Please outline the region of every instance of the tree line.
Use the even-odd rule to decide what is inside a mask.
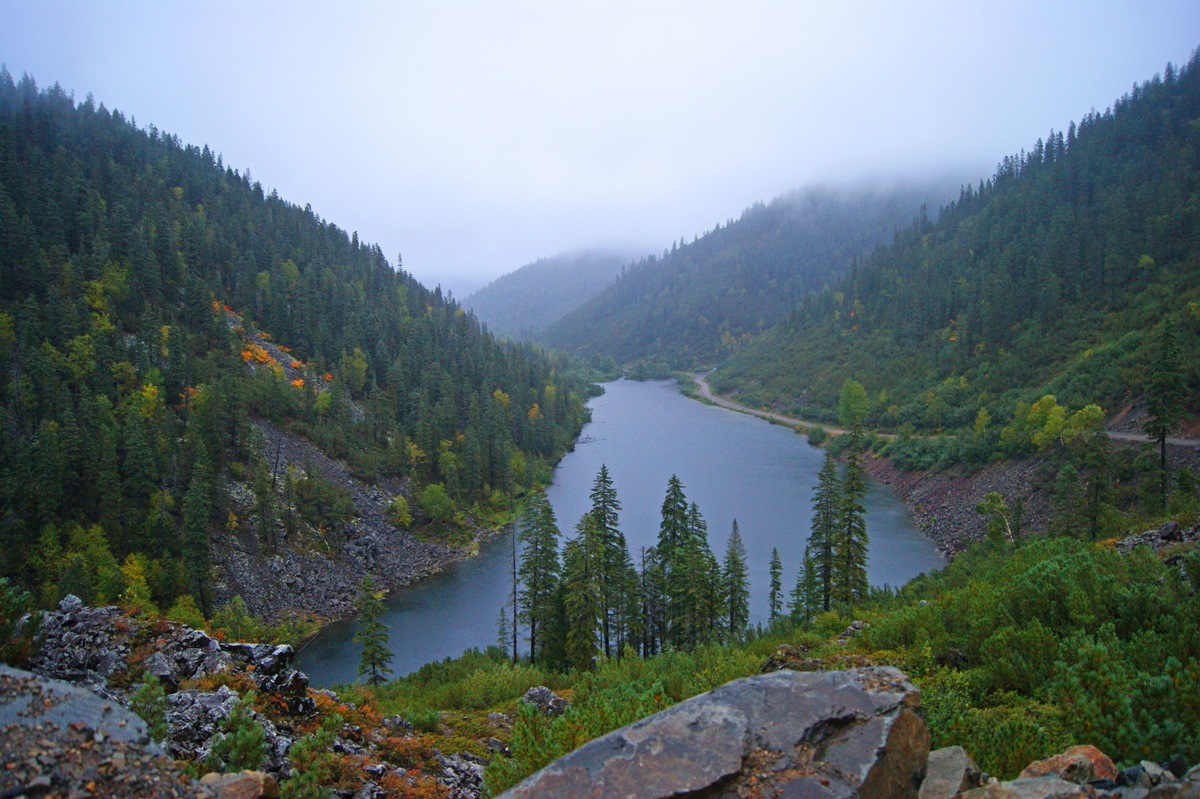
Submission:
[[[521,546],[519,556],[514,545],[514,615],[510,619],[502,606],[499,624],[499,643],[517,659],[520,655],[517,621],[527,630],[528,661],[561,670],[594,668],[598,658],[651,657],[665,651],[690,651],[707,644],[739,642],[750,634],[747,553],[736,519],[732,524],[723,556],[719,561],[709,542],[707,524],[697,503],[688,501],[682,482],[673,474],[667,482],[656,544],[632,554],[619,525],[620,502],[607,467],[602,465],[590,491],[591,507],[577,522],[573,536],[564,542],[553,509],[542,487],[534,487],[514,535]],[[841,475],[835,455],[827,453],[814,496],[810,533],[790,597],[788,618],[801,623],[837,605],[853,605],[868,596],[866,569],[869,542],[863,502],[866,491],[861,422],[866,397],[860,384],[848,379],[843,401],[852,436]],[[782,566],[777,549],[771,553],[770,623],[783,618]]]

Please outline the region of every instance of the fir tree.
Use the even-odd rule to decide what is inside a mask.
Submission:
[[[594,558],[588,551],[588,534],[584,528],[591,522],[591,516],[585,516],[577,530],[576,538],[566,541],[563,552],[564,654],[567,667],[588,671],[595,668],[596,657],[599,651],[597,637],[602,611],[600,593],[594,568]]]
[[[352,639],[362,647],[357,675],[367,677],[368,684],[375,686],[382,684],[393,673],[389,665],[394,657],[388,646],[389,635],[386,625],[379,619],[385,608],[379,596],[379,591],[372,577],[368,573],[358,585],[358,596],[355,602],[357,632]]]
[[[519,527],[519,539],[523,547],[519,571],[522,588],[519,597],[519,618],[529,627],[530,649],[530,663],[537,663],[541,649],[545,647],[544,632],[552,622],[555,598],[559,581],[558,541],[560,534],[556,524],[553,508],[541,486],[532,489],[528,499],[526,511]]]
[[[1169,482],[1167,465],[1166,440],[1171,429],[1183,417],[1186,388],[1180,368],[1178,350],[1173,323],[1164,319],[1155,342],[1156,357],[1150,369],[1145,390],[1146,409],[1148,417],[1142,428],[1158,444],[1160,467],[1160,493],[1162,510],[1167,510]]]
[[[838,525],[842,494],[837,471],[837,463],[832,453],[827,452],[818,477],[818,483],[813,498],[813,513],[810,536],[806,549],[811,550],[822,610],[829,610],[834,593],[835,549],[838,536]]]
[[[857,428],[852,434],[841,492],[835,542],[833,549],[834,577],[834,589],[833,598],[840,602],[851,604],[865,598],[868,588],[866,569],[869,543],[866,527],[864,499],[866,491],[865,472],[862,463],[861,438]]]
[[[737,641],[743,638],[749,623],[749,600],[750,594],[746,550],[735,518],[732,525],[723,564],[722,575],[726,601],[726,629],[730,641]]]
[[[768,601],[769,607],[769,621],[773,622],[782,616],[782,562],[777,548],[773,548],[770,563],[770,585]]]

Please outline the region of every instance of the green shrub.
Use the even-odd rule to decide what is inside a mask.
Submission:
[[[32,652],[34,641],[41,614],[32,613],[33,603],[31,595],[18,587],[10,586],[6,578],[0,577],[0,662],[16,665],[22,665]],[[31,614],[24,624],[21,620],[27,614]]]
[[[161,683],[156,677],[148,676],[138,686],[130,696],[130,707],[147,725],[151,738],[156,741],[161,742],[165,740],[168,732],[166,717],[167,702],[166,693]]]
[[[266,757],[265,733],[262,726],[254,719],[252,713],[253,693],[237,701],[222,726],[222,732],[215,737],[205,764],[212,772],[231,773],[248,769],[256,770],[261,767]]]

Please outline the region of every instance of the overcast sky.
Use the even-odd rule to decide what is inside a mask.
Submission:
[[[15,77],[29,72],[42,87],[57,82],[81,100],[90,92],[98,103],[223,154],[225,162],[372,243],[428,284],[440,283],[463,297],[473,286],[543,256],[585,246],[629,243],[653,252],[738,215],[745,206],[811,183],[948,174],[975,180],[988,176],[999,160],[1094,109],[1102,111],[1134,84],[1188,59],[1200,40],[1200,2],[1063,2],[828,2],[681,1],[413,2],[64,2],[0,0],[0,60]]]

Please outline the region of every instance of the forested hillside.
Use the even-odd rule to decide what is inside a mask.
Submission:
[[[163,608],[187,593],[204,602],[210,580],[210,533],[216,547],[229,540],[214,531],[241,529],[229,491],[253,489],[254,522],[264,548],[274,547],[279,514],[307,513],[322,531],[333,532],[347,501],[316,475],[277,475],[278,453],[263,453],[250,419],[259,415],[308,437],[364,480],[398,476],[455,505],[505,506],[565,450],[585,419],[584,385],[562,372],[563,363],[532,348],[496,341],[468,313],[390,265],[378,248],[272,193],[212,153],[96,105],[0,72],[0,562],[0,574],[41,591],[45,602],[69,590],[91,602],[113,601],[123,590],[145,590]],[[396,509],[401,528],[408,509]]]
[[[925,203],[940,204],[951,194],[940,186],[929,185],[883,190],[839,191],[825,188],[801,191],[746,209],[739,218],[696,238],[692,243],[678,242],[660,257],[651,256],[626,268],[612,286],[549,328],[541,337],[547,343],[572,353],[607,355],[623,363],[647,358],[679,369],[706,362],[734,351],[783,316],[806,292],[819,288],[835,274],[848,268],[855,256],[865,254],[909,223]]]
[[[463,302],[493,332],[515,338],[532,338],[558,319],[578,307],[612,283],[622,265],[633,259],[634,254],[595,250],[585,250],[541,259],[500,277],[467,297]]]
[[[1072,408],[1095,402],[1111,413],[1142,394],[1149,374],[1169,355],[1181,371],[1195,403],[1200,357],[1200,161],[1200,66],[1195,58],[1183,69],[1172,68],[1136,88],[1103,113],[1091,112],[1065,132],[1053,131],[1026,152],[1002,159],[992,179],[967,188],[935,218],[923,216],[887,246],[858,261],[849,273],[823,291],[804,295],[777,328],[729,358],[711,382],[718,390],[817,419],[833,421],[842,380],[852,375],[866,386],[873,402],[869,421],[886,427],[949,428],[973,425],[983,409],[991,420],[1012,418],[1020,401],[1029,403],[1048,392]],[[1160,342],[1177,341],[1175,353]]]

